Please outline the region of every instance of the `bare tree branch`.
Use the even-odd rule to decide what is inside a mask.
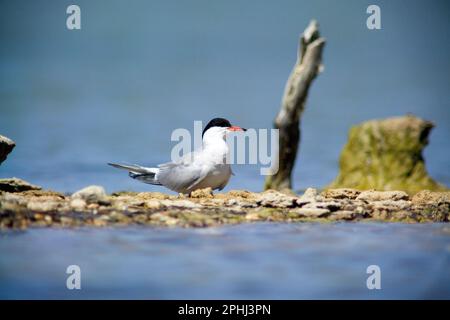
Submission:
[[[278,166],[278,171],[273,175],[267,177],[265,184],[265,189],[277,189],[279,190],[292,188],[291,175],[295,162],[300,138],[300,127],[299,129],[300,118],[304,109],[309,88],[312,82],[315,78],[323,69],[322,62],[322,53],[325,43],[325,39],[320,37],[318,23],[314,20],[312,20],[301,36],[298,51],[297,61],[293,69],[287,82],[280,110],[274,122],[274,127],[279,130],[279,152],[277,161],[275,161],[275,166]]]

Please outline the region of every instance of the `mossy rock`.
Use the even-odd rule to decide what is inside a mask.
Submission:
[[[447,188],[433,180],[427,173],[422,151],[427,144],[430,131],[434,127],[433,123],[411,115],[395,117],[379,120],[371,120],[355,126],[350,129],[348,141],[341,154],[340,161],[340,171],[338,177],[327,188],[353,188],[363,190],[371,189],[384,190],[403,190],[411,194],[426,189],[436,191],[446,190]]]

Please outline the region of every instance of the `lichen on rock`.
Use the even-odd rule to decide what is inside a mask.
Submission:
[[[429,176],[426,170],[423,154],[423,149],[428,143],[428,136],[434,125],[430,122],[411,115],[390,118],[379,120],[371,120],[355,126],[350,129],[348,141],[341,154],[339,163],[340,171],[336,179],[327,188],[350,188],[362,190],[374,189],[381,190],[402,190],[412,194],[425,189],[436,191],[444,191],[446,187],[438,183]]]

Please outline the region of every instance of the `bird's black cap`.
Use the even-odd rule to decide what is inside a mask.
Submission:
[[[207,130],[212,127],[230,127],[232,126],[230,122],[226,119],[222,118],[214,118],[209,122],[203,130],[202,135],[202,137]]]

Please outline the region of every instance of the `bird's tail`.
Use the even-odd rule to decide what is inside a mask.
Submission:
[[[129,171],[129,176],[132,178],[148,184],[159,185],[161,185],[156,176],[159,170],[158,168],[152,168],[144,167],[137,165],[129,165],[123,164],[107,163],[110,165],[116,168],[123,169]]]

